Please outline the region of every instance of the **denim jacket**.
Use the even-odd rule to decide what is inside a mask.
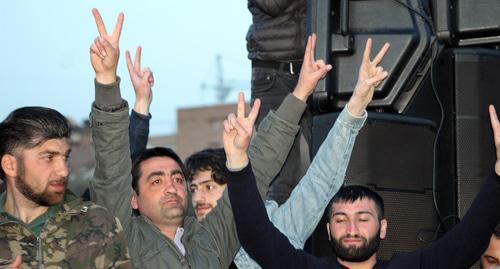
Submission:
[[[307,172],[295,188],[286,202],[280,206],[274,201],[266,201],[265,205],[269,217],[271,221],[289,240],[294,247],[299,249],[303,248],[305,242],[314,230],[318,223],[328,203],[342,185],[356,137],[367,118],[367,113],[365,112],[362,117],[353,117],[345,107],[340,114],[325,140],[318,151]],[[240,248],[234,260],[235,264],[240,268],[261,268],[257,263],[250,258],[243,248]]]

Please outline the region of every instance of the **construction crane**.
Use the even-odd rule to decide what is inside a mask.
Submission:
[[[215,61],[216,69],[216,81],[215,85],[207,85],[207,83],[203,82],[200,86],[201,90],[214,90],[216,93],[216,97],[218,102],[224,102],[228,95],[234,88],[234,86],[224,80],[224,74],[222,64],[222,55],[217,53],[216,58],[216,63]]]

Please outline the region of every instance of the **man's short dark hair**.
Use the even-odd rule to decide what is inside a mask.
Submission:
[[[0,122],[0,158],[6,154],[14,154],[17,149],[30,149],[38,146],[44,142],[51,139],[61,139],[70,137],[71,130],[67,120],[62,114],[53,109],[42,107],[22,107],[11,112],[4,121]],[[4,178],[5,176],[3,169],[0,169],[0,177]]]
[[[185,162],[189,177],[189,180],[191,180],[193,175],[200,171],[211,171],[213,180],[220,185],[226,184],[228,172],[226,166],[226,156],[223,148],[217,148],[213,149],[206,149],[195,153],[188,157]]]
[[[500,222],[499,222],[496,227],[494,231],[495,238],[496,237],[500,239]]]
[[[360,199],[366,198],[371,200],[375,202],[377,213],[379,220],[383,219],[385,214],[384,203],[382,197],[374,191],[369,188],[365,186],[359,185],[350,185],[348,186],[342,186],[332,199],[329,205],[328,210],[328,219],[331,219],[332,213],[333,203],[352,203]]]
[[[132,169],[132,187],[135,191],[138,196],[139,194],[139,189],[138,185],[139,179],[142,175],[141,166],[142,162],[155,157],[164,157],[173,159],[177,163],[181,169],[184,177],[187,175],[185,167],[182,161],[179,157],[172,149],[164,147],[155,147],[153,148],[147,149],[143,151],[133,160]]]

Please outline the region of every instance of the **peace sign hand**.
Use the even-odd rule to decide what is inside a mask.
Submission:
[[[361,116],[363,112],[371,101],[372,100],[375,88],[387,77],[388,73],[379,65],[390,46],[390,43],[385,43],[374,59],[370,61],[370,57],[372,46],[372,39],[368,38],[364,52],[362,63],[359,70],[358,81],[352,96],[348,104],[349,111],[356,116]]]
[[[154,84],[154,79],[152,71],[147,67],[141,70],[141,58],[142,48],[138,47],[136,51],[134,63],[132,63],[130,52],[126,50],[126,60],[129,73],[130,77],[135,93],[136,98],[134,108],[136,112],[146,116],[149,115],[149,110],[153,97],[152,88]]]
[[[119,42],[124,18],[124,14],[120,12],[113,32],[110,36],[107,32],[101,16],[98,10],[94,8],[92,12],[94,16],[99,35],[94,41],[90,48],[90,55],[92,67],[93,67],[96,74],[96,80],[103,84],[110,84],[116,82],[116,73],[119,56]]]
[[[223,138],[224,149],[226,153],[228,168],[240,168],[244,166],[248,163],[248,157],[247,152],[253,132],[254,125],[260,108],[260,100],[256,99],[252,108],[248,116],[245,118],[245,105],[244,94],[240,91],[238,101],[237,112],[236,116],[232,113],[228,115],[227,119],[223,123],[224,127]]]

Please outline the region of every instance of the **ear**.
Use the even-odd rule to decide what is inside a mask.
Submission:
[[[131,205],[133,209],[138,210],[138,199],[137,195],[138,196],[134,190],[133,193],[131,197]]]
[[[380,221],[381,228],[380,226],[380,239],[385,239],[386,235],[387,227],[387,218],[386,220],[385,218]]]
[[[328,240],[331,241],[331,236],[330,227],[330,223],[328,222],[327,221],[326,226],[328,236]]]
[[[14,155],[8,154],[6,154],[2,156],[1,161],[1,166],[6,176],[12,178],[17,177],[17,169],[18,163],[17,165],[17,160]]]

